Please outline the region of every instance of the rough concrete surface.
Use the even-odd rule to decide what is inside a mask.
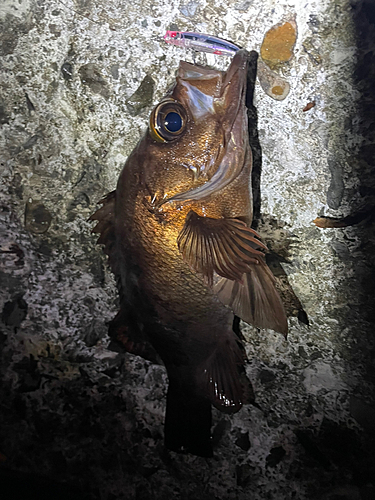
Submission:
[[[0,347],[0,480],[2,491],[12,490],[3,498],[81,498],[108,500],[126,499],[367,500],[375,498],[374,305],[374,240],[373,209],[375,205],[374,158],[375,107],[372,88],[375,75],[375,8],[373,0],[239,0],[196,1],[4,0],[0,6],[1,72],[0,122],[1,126]],[[257,85],[255,99],[262,156],[260,229],[271,249],[283,257],[282,266],[308,318],[309,326],[292,315],[288,340],[270,331],[260,331],[243,324],[249,363],[246,369],[255,389],[257,406],[247,406],[231,417],[214,412],[215,458],[206,459],[164,451],[163,442],[166,379],[165,368],[111,349],[106,327],[117,311],[117,293],[105,259],[87,220],[101,197],[114,188],[124,161],[146,128],[149,113],[173,81],[179,58],[225,68],[229,59],[199,54],[166,45],[161,37],[167,29],[193,30],[217,35],[258,52],[265,34],[275,24],[294,17],[297,25],[297,39],[292,59],[276,71],[291,84],[287,99],[275,102]],[[320,229],[310,222],[319,215],[342,217],[363,210],[370,212],[359,224],[339,229]],[[317,104],[307,112],[301,111],[312,100]]]

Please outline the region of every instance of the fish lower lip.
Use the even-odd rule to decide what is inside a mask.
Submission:
[[[232,80],[234,75],[239,71],[243,71],[244,74],[246,74],[247,66],[250,57],[250,53],[244,49],[242,49],[237,52],[233,58],[231,63],[227,71],[224,83],[222,88],[224,89],[230,84]]]

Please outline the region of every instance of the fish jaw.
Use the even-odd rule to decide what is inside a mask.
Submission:
[[[219,73],[209,69],[204,75],[202,70],[202,80],[204,84],[209,80],[216,81],[215,91],[208,95],[201,90],[204,85],[196,85],[196,80],[194,80],[195,85],[189,82],[189,78],[181,81],[182,86],[186,89],[184,97],[195,122],[205,119],[207,115],[216,113],[223,139],[219,145],[219,151],[216,157],[218,161],[213,165],[202,165],[200,174],[204,170],[207,177],[206,182],[187,191],[178,193],[166,201],[198,201],[203,200],[220,191],[234,180],[239,174],[243,168],[247,151],[249,147],[248,136],[247,109],[245,105],[247,75],[249,54],[246,50],[238,51],[226,73]],[[194,74],[193,69],[188,69],[185,62],[183,66],[185,75]]]

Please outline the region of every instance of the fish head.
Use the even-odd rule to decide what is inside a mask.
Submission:
[[[141,169],[151,197],[158,198],[159,204],[174,201],[199,200],[204,199],[221,189],[237,176],[242,169],[248,147],[247,113],[245,102],[248,61],[249,55],[246,50],[240,50],[235,55],[227,71],[215,70],[181,61],[174,87],[154,109],[151,114],[148,131],[140,146],[142,156]]]

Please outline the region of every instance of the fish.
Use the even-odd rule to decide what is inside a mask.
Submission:
[[[118,179],[117,187],[102,200],[102,206],[89,218],[97,223],[93,231],[100,234],[98,243],[103,245],[116,279],[120,298],[120,310],[109,326],[109,335],[120,342],[128,352],[165,365],[168,377],[164,431],[165,447],[172,451],[206,457],[213,456],[211,432],[213,407],[226,414],[234,414],[244,405],[254,401],[254,392],[245,370],[247,359],[242,335],[238,327],[238,318],[259,328],[269,328],[286,335],[288,327],[283,305],[275,287],[275,280],[265,261],[266,246],[251,225],[253,216],[251,183],[252,155],[249,143],[246,99],[249,61],[258,54],[241,49],[234,56],[227,70],[222,71],[180,61],[175,83],[151,113],[147,130],[128,158]]]
[[[317,227],[322,228],[342,228],[355,225],[361,222],[370,217],[373,217],[375,213],[375,207],[366,207],[359,211],[355,213],[349,215],[345,217],[338,218],[326,216],[319,216],[312,221]]]

